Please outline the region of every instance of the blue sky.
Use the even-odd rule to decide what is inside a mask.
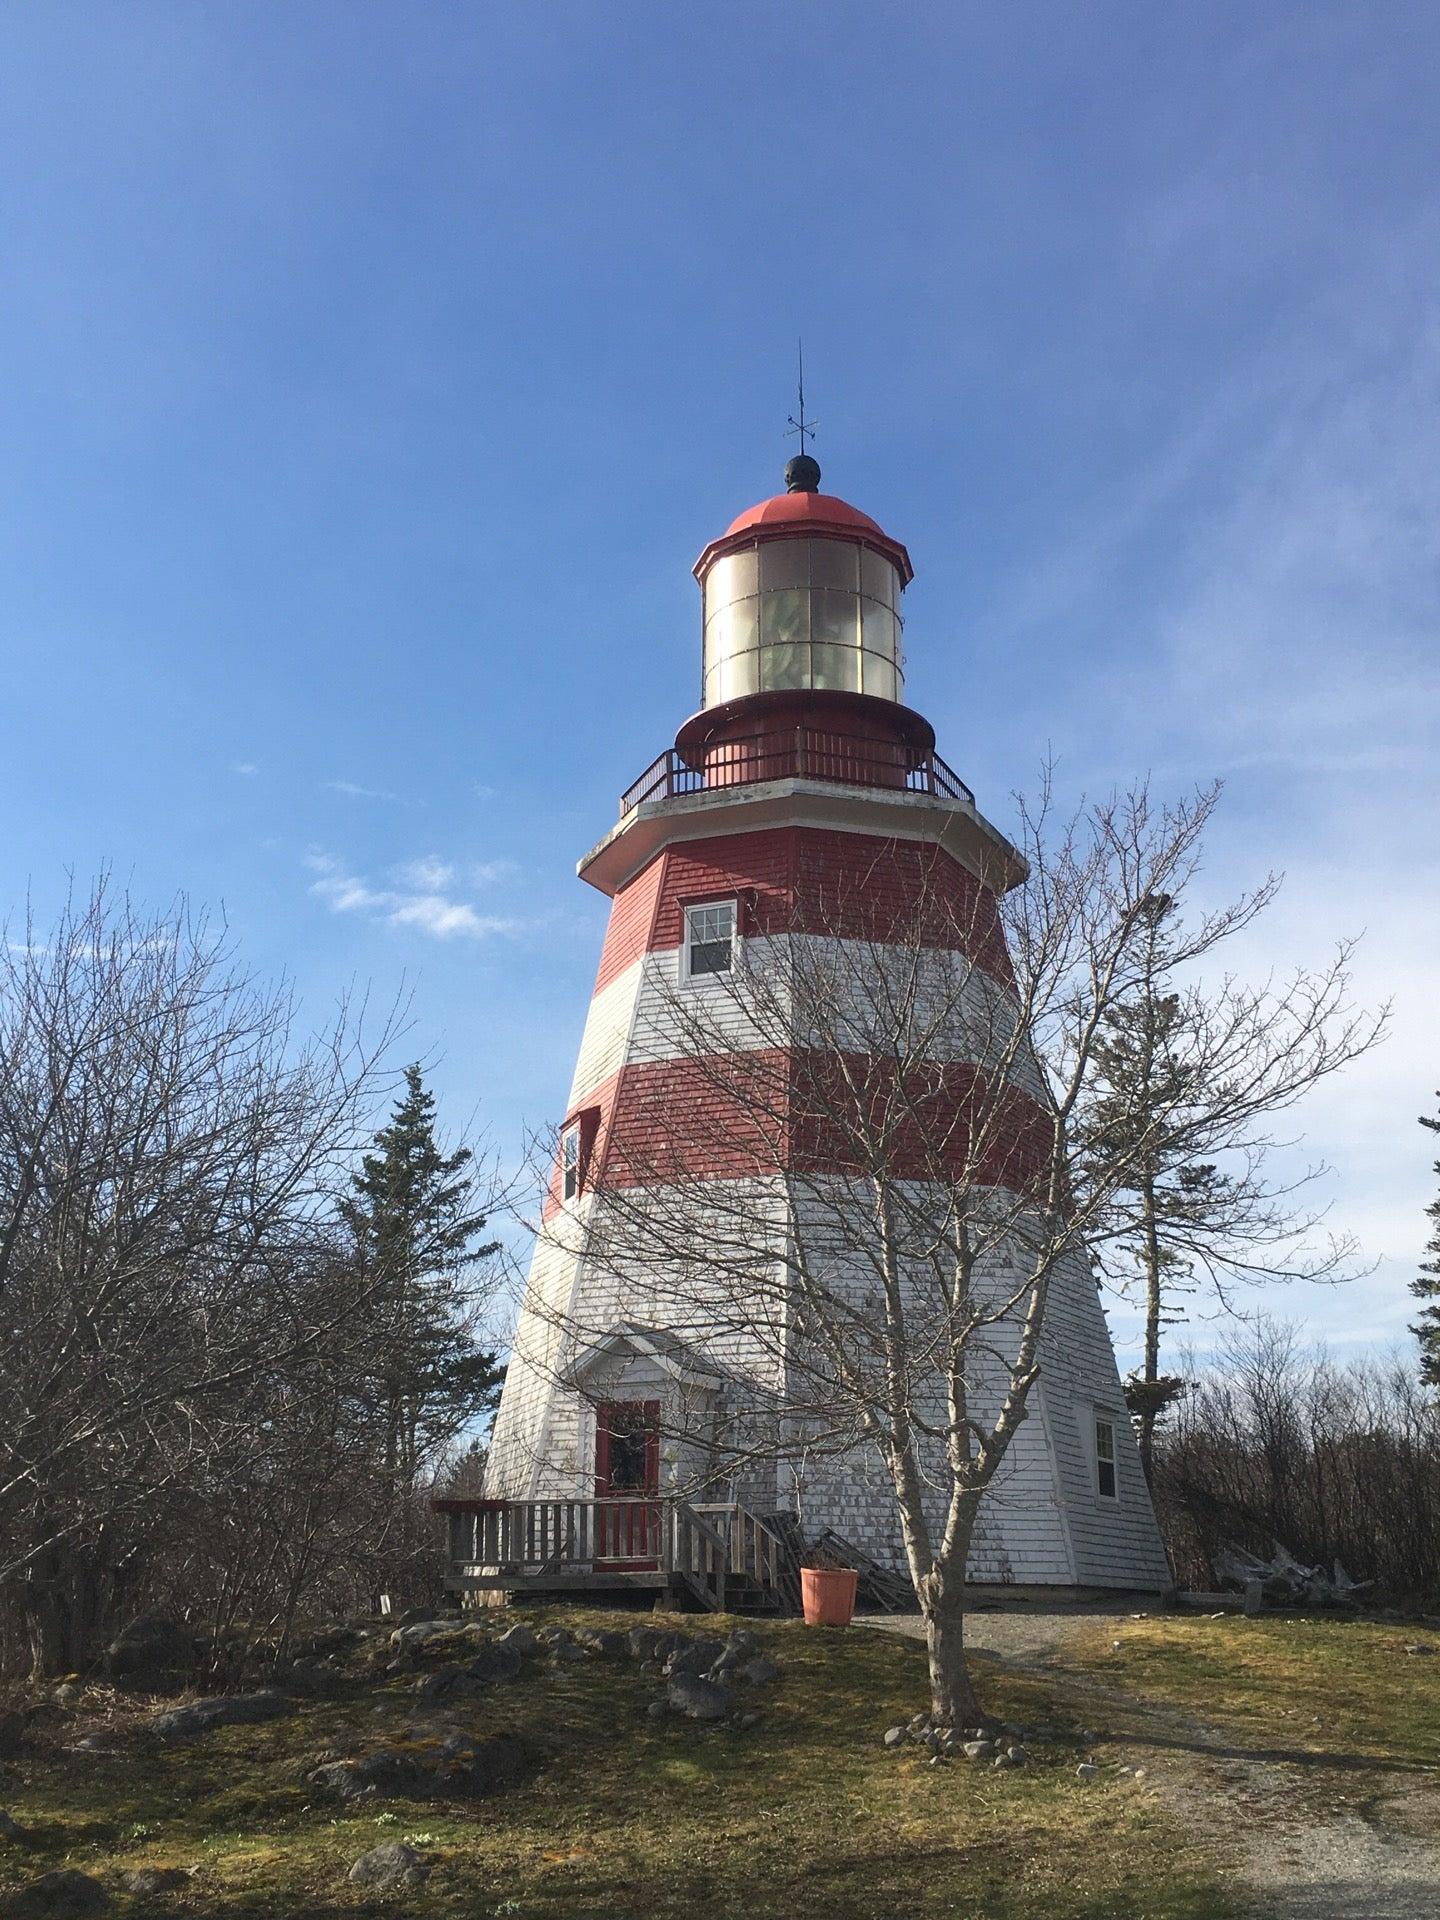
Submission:
[[[699,636],[692,559],[739,509],[778,488],[800,331],[827,482],[910,545],[909,694],[994,819],[1051,747],[1068,794],[1151,772],[1169,790],[1223,775],[1228,792],[1205,881],[1219,896],[1283,867],[1286,893],[1243,957],[1251,972],[1322,957],[1336,935],[1365,930],[1361,989],[1396,1001],[1392,1043],[1303,1113],[1308,1150],[1335,1163],[1335,1215],[1383,1264],[1364,1287],[1276,1298],[1337,1346],[1399,1335],[1433,1181],[1417,1115],[1440,1083],[1436,729],[1440,498],[1440,121],[1433,98],[1440,16],[1432,6],[779,5],[45,4],[0,14],[0,644],[6,661],[0,901],[50,909],[66,881],[109,860],[143,898],[219,902],[254,965],[291,971],[317,1020],[351,982],[414,988],[413,1031],[456,1121],[477,1109],[504,1154],[564,1101],[606,906],[573,878],[573,860],[612,824],[616,796],[694,705]]]

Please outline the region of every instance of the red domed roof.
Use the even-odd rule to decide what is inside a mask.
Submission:
[[[866,532],[886,538],[883,531],[873,519],[836,496],[796,491],[784,493],[752,506],[735,519],[726,530],[726,537],[760,526],[793,525],[799,521],[813,527],[824,526],[851,533]]]
[[[749,545],[755,538],[773,534],[779,537],[812,533],[836,535],[859,540],[883,553],[900,570],[902,585],[908,585],[915,573],[905,547],[891,537],[869,516],[836,496],[798,490],[780,494],[750,507],[734,519],[723,536],[706,547],[693,571],[701,580],[714,560],[740,546]]]

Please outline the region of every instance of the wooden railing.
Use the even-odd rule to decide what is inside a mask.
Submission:
[[[621,818],[643,802],[791,777],[802,777],[836,784],[924,793],[973,802],[974,795],[937,753],[910,750],[893,741],[877,741],[800,726],[724,740],[703,749],[703,759],[694,766],[672,748],[661,754],[620,797]]]
[[[750,1579],[762,1588],[773,1589],[779,1585],[781,1568],[787,1550],[779,1535],[758,1517],[737,1503],[695,1503],[694,1511],[712,1522],[727,1541],[727,1569],[733,1575]]]
[[[477,1498],[437,1498],[431,1505],[448,1519],[448,1556],[453,1574],[468,1584],[502,1585],[508,1575],[520,1586],[558,1575],[648,1573],[681,1576],[710,1607],[723,1608],[727,1574],[732,1571],[773,1583],[775,1562],[768,1530],[737,1506],[697,1509],[678,1499],[650,1498],[628,1499],[502,1501]],[[727,1517],[717,1526],[711,1515]]]

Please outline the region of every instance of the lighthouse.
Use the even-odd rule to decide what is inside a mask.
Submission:
[[[733,1276],[737,1221],[753,1217],[766,1266],[794,1272],[840,1235],[824,1196],[854,1183],[855,1168],[822,1128],[714,1111],[726,1072],[753,1067],[792,1089],[810,1021],[803,1007],[770,993],[769,1021],[724,1012],[755,956],[796,945],[885,973],[887,937],[960,949],[984,1008],[1004,1004],[1009,973],[996,902],[1025,877],[1022,859],[937,751],[934,728],[905,699],[905,593],[914,575],[907,548],[867,514],[822,489],[819,464],[804,452],[786,466],[786,490],[742,512],[695,562],[701,603],[700,704],[664,753],[622,792],[616,823],[579,862],[579,877],[611,899],[610,915],[493,1436],[486,1481],[488,1546],[470,1545],[480,1584],[598,1586],[713,1573],[715,1558],[763,1576],[781,1515],[807,1537],[838,1536],[869,1559],[902,1571],[906,1561],[891,1477],[860,1424],[848,1439],[831,1419],[778,1418],[760,1441],[765,1405],[778,1406],[817,1341],[783,1289],[757,1285],[752,1322],[742,1287],[706,1284],[707,1262]],[[1154,1589],[1169,1579],[1091,1266],[1078,1249],[1056,1264],[1029,1411],[984,1499],[967,1569],[976,1584]],[[1026,1112],[1043,1110],[1044,1085],[1034,1067],[1015,1093],[1013,1134],[989,1149],[984,1177],[1002,1194],[1025,1153]],[[985,1072],[983,1041],[938,1040],[934,1082],[953,1108]],[[652,1260],[631,1236],[620,1259],[607,1193],[630,1221],[665,1215]],[[705,1122],[711,1158],[674,1156]],[[763,1188],[765,1205],[745,1216],[740,1200]],[[689,1275],[687,1289],[661,1283],[661,1270]],[[863,1283],[852,1314],[863,1342]],[[981,1356],[973,1392],[987,1392]],[[768,1305],[784,1295],[779,1329]]]

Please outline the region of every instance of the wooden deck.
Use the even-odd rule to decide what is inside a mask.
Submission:
[[[691,1503],[671,1498],[509,1501],[458,1497],[434,1499],[432,1507],[446,1516],[449,1531],[447,1589],[464,1597],[484,1591],[527,1594],[635,1591],[668,1592],[711,1610],[784,1610],[790,1548],[777,1530],[739,1504]]]

